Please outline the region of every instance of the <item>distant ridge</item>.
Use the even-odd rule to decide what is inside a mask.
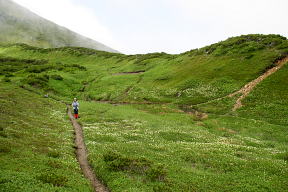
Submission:
[[[96,41],[83,36],[72,31],[64,27],[58,25],[37,15],[34,13],[10,0],[0,0],[0,43],[23,43],[44,48],[49,48],[70,46],[90,48],[103,51],[112,52],[119,52],[103,44]]]

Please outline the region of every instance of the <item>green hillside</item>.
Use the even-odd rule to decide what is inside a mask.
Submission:
[[[102,44],[86,37],[80,35],[72,31],[47,20],[33,13],[27,9],[17,4],[10,0],[0,0],[0,39],[0,43],[23,43],[39,47],[47,48],[52,47],[74,46],[91,48],[93,49],[106,51],[111,52],[118,52]]]
[[[287,65],[283,59],[288,56],[288,40],[278,35],[247,35],[232,38],[203,48],[193,50],[177,55],[171,55],[164,53],[154,53],[142,55],[125,55],[117,53],[110,53],[83,48],[71,47],[42,49],[23,44],[5,45],[0,46],[1,89],[5,90],[1,97],[3,107],[1,113],[6,114],[8,119],[15,116],[20,119],[26,118],[6,111],[7,105],[14,111],[18,111],[17,107],[6,104],[17,95],[27,94],[32,95],[28,102],[39,101],[50,104],[49,110],[65,110],[65,105],[58,101],[70,102],[76,96],[80,101],[80,122],[83,126],[85,139],[89,154],[89,160],[97,176],[113,191],[251,191],[287,191],[288,171],[287,165],[288,153],[287,116],[288,112]],[[239,90],[245,85],[276,66],[278,61],[282,61],[283,67],[259,83],[242,101],[243,106],[235,111],[232,110],[240,94],[229,96]],[[59,131],[68,120],[59,123],[51,118],[44,118],[45,108],[42,108],[38,115],[31,118],[31,130],[41,133],[41,124],[37,119],[44,119],[52,125],[58,124],[54,131]],[[10,128],[11,120],[5,120],[1,125],[1,146],[12,146],[15,140]],[[65,185],[57,186],[60,190],[78,189],[70,183],[78,176],[73,170],[68,169],[76,175],[60,174],[67,179]],[[11,176],[0,173],[0,184],[7,188],[17,184],[11,180]],[[5,150],[0,153],[1,161],[6,162],[13,154],[13,150]],[[42,185],[50,186],[49,190],[53,191],[53,183],[46,183],[31,174],[33,179]],[[66,149],[63,144],[57,148],[60,158]],[[13,127],[20,132],[26,132],[16,122]],[[66,136],[71,134],[72,128],[68,126],[63,132]],[[14,167],[8,164],[4,167],[7,172],[13,172]],[[35,160],[35,164],[43,165],[42,160]],[[48,94],[50,99],[40,98]],[[34,114],[36,109],[28,107]]]
[[[47,99],[11,84],[1,82],[0,93],[1,120],[0,123],[0,165],[1,169],[0,178],[0,191],[56,191],[63,188],[67,191],[89,191],[89,183],[83,178],[74,155],[74,149],[72,148],[73,140],[73,136],[71,133],[70,125],[66,118],[65,109],[52,99]]]

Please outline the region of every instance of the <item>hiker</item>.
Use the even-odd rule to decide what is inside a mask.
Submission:
[[[74,112],[74,118],[77,119],[78,119],[78,113],[79,107],[79,103],[75,97],[74,100],[72,104],[72,105]]]

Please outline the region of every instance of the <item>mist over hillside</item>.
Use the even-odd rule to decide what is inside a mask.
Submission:
[[[0,43],[23,43],[31,45],[45,48],[69,46],[82,47],[90,48],[110,52],[118,52],[113,49],[108,47],[103,44],[78,34],[64,27],[60,26],[41,17],[13,2],[9,0],[0,0]]]

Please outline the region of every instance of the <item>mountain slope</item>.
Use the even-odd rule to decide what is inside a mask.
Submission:
[[[20,74],[23,78],[22,82],[26,82],[45,74],[50,75],[58,74],[64,77],[63,81],[56,81],[49,79],[45,88],[51,92],[66,97],[78,96],[86,100],[90,100],[133,103],[174,103],[178,105],[191,105],[199,110],[204,112],[224,114],[232,110],[236,97],[226,97],[241,89],[244,85],[257,78],[275,65],[275,62],[288,55],[288,40],[278,35],[248,35],[232,38],[216,44],[177,55],[171,55],[163,53],[157,53],[142,55],[126,55],[114,53],[108,53],[82,48],[66,48],[44,49],[21,45],[0,48],[0,54],[21,59],[28,59],[45,60],[45,63],[33,64],[26,63],[22,66],[14,66],[13,61],[9,67],[4,62],[1,68],[3,76],[7,73]],[[64,72],[79,67],[80,71],[70,74]]]
[[[274,191],[287,191],[288,171],[288,136],[287,132],[288,96],[287,82],[288,64],[285,59],[288,55],[288,40],[278,35],[246,35],[234,37],[212,45],[177,55],[157,53],[143,55],[127,55],[97,51],[91,49],[70,47],[45,49],[28,46],[23,44],[0,46],[0,76],[2,83],[0,87],[12,87],[9,93],[0,97],[2,103],[7,104],[1,108],[4,115],[4,128],[0,129],[0,140],[4,146],[15,138],[9,124],[22,133],[21,125],[9,119],[13,110],[17,111],[18,101],[12,106],[10,99],[13,93],[21,95],[24,89],[29,91],[35,97],[22,97],[30,103],[36,97],[35,93],[49,96],[46,102],[52,98],[69,102],[76,96],[80,101],[80,118],[76,120],[83,126],[83,132],[88,154],[88,160],[97,176],[106,184],[111,191],[222,191],[236,192],[245,191],[265,192]],[[243,106],[235,111],[231,110],[241,94],[232,95],[278,65],[280,60],[281,68],[257,84],[241,102]],[[10,167],[5,167],[5,172],[0,175],[0,187],[16,185],[12,175],[4,175],[14,169]],[[31,120],[33,124],[41,126],[42,121],[40,115]],[[3,155],[14,155],[5,148],[1,150]],[[68,180],[67,185],[73,179],[64,174]],[[51,127],[58,127],[52,125],[56,123],[51,119]],[[40,167],[42,161],[34,161]],[[28,110],[36,111],[33,105]],[[60,102],[57,108],[61,108]]]
[[[83,47],[110,52],[118,52],[100,43],[93,40],[80,35],[45,19],[20,6],[12,1],[8,0],[0,0],[0,43],[23,43],[31,45],[45,48],[52,47],[62,47],[66,46]]]

